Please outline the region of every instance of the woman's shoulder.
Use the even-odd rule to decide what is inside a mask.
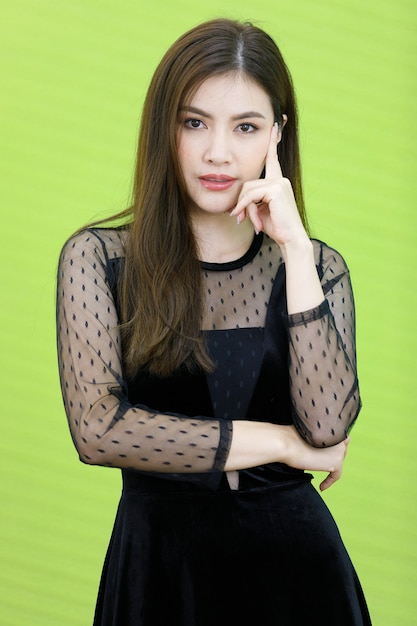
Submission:
[[[110,259],[121,258],[125,256],[125,244],[128,231],[126,228],[114,228],[92,227],[83,229],[75,233],[66,240],[62,248],[60,257],[62,261],[79,258],[91,258]]]
[[[331,271],[340,273],[341,272],[347,272],[348,268],[343,255],[337,250],[320,239],[313,238],[311,239],[313,246],[314,254],[316,265],[324,270],[331,268]]]

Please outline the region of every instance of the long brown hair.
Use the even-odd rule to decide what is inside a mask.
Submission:
[[[176,140],[178,110],[208,77],[233,72],[243,73],[259,84],[270,97],[276,120],[281,122],[283,112],[288,118],[278,150],[283,175],[291,180],[302,221],[307,228],[302,191],[295,96],[290,74],[279,50],[269,35],[254,25],[225,19],[215,19],[197,26],[184,34],[171,46],[162,59],[152,79],[143,108],[135,174],[133,206],[121,214],[129,224],[125,261],[120,283],[120,298],[125,366],[128,374],[132,376],[144,365],[155,375],[166,377],[182,366],[191,369],[196,367],[208,371],[212,365],[206,351],[201,329],[203,302],[200,265],[188,214],[186,193],[178,162]]]

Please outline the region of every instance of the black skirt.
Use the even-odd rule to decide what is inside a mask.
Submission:
[[[125,470],[123,491],[103,571],[93,626],[361,626],[371,624],[365,600],[355,571],[330,512],[310,481],[310,475],[288,477],[274,484],[251,484],[246,477],[246,485],[237,491],[230,490],[225,479],[218,491],[199,490],[187,483],[150,477]]]

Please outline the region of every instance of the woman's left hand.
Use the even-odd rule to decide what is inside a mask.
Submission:
[[[251,221],[257,233],[263,231],[280,245],[284,246],[301,238],[305,239],[307,236],[298,211],[291,183],[288,179],[283,176],[277,153],[277,146],[280,132],[276,122],[271,130],[271,134],[265,164],[265,178],[249,181],[244,183],[236,206],[230,214],[236,217],[240,224],[247,216]]]

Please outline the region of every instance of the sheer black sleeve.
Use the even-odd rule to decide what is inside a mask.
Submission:
[[[345,439],[357,416],[361,407],[356,366],[355,331],[355,315],[354,302],[348,268],[339,253],[320,242],[313,241],[317,266],[326,300],[321,305],[309,311],[288,316],[291,394],[294,410],[293,416],[294,422],[300,433],[313,446],[331,446]]]
[[[123,255],[123,248],[120,234],[116,230],[100,231],[100,238],[93,232],[85,231],[69,240],[62,251],[59,263],[57,290],[57,336],[60,379],[64,403],[72,437],[80,458],[84,463],[135,469],[150,472],[167,473],[179,473],[184,476],[196,474],[207,474],[207,483],[211,482],[210,473],[221,473],[228,453],[231,437],[231,423],[206,417],[191,417],[159,413],[146,406],[133,406],[128,402],[122,371],[118,315],[106,274],[107,260]]]

